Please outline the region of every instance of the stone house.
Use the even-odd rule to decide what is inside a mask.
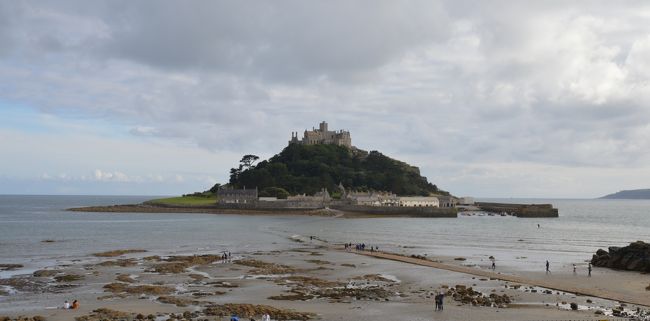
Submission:
[[[437,197],[433,197],[429,196],[427,197],[419,196],[414,197],[399,197],[399,206],[408,207],[440,207],[439,199]]]
[[[250,204],[258,202],[258,192],[257,188],[253,189],[234,189],[222,188],[217,191],[218,203],[221,204]]]
[[[386,192],[348,192],[345,196],[350,202],[355,205],[366,206],[399,206],[398,198],[395,194]]]
[[[450,196],[438,195],[437,197],[439,200],[439,206],[445,208],[449,208],[457,206],[458,200],[452,196]]]

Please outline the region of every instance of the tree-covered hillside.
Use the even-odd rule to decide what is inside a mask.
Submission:
[[[448,194],[427,181],[426,177],[421,176],[418,168],[388,157],[376,151],[367,152],[335,145],[308,145],[290,144],[280,153],[267,160],[254,164],[258,157],[253,155],[244,156],[239,167],[231,169],[230,185],[237,188],[258,188],[261,192],[270,187],[282,188],[292,194],[300,194],[305,193],[311,195],[326,187],[330,192],[337,191],[338,184],[342,183],[346,188],[356,190],[391,191],[399,195],[411,195]]]

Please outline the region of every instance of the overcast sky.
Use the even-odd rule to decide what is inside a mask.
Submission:
[[[229,168],[234,167],[243,154],[253,153],[266,158],[282,150],[293,131],[303,131],[326,119],[332,129],[351,130],[353,146],[378,151],[417,166],[429,180],[454,194],[484,197],[595,197],[623,189],[650,188],[650,2],[646,1],[306,1],[78,1],[0,1],[0,193],[25,194],[177,194],[206,189],[216,182],[226,182]]]

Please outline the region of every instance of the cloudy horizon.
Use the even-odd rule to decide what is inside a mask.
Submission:
[[[616,3],[609,1],[274,1],[191,1],[6,1],[0,4],[0,194],[83,194],[174,195],[207,189],[216,182],[227,183],[228,172],[245,153],[268,158],[285,147],[292,131],[300,132],[327,120],[331,129],[349,129],[353,145],[366,150],[377,150],[418,167],[431,182],[459,196],[561,198],[593,198],[625,189],[650,188],[650,23],[650,3],[641,0]]]

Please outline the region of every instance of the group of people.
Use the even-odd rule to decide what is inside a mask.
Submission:
[[[443,310],[444,294],[445,293],[440,292],[439,294],[435,295],[434,299],[435,303],[435,311],[441,311]]]
[[[267,313],[266,313],[262,315],[262,321],[271,321],[270,315]],[[233,314],[230,319],[230,321],[240,321],[239,317],[237,315]],[[250,317],[250,321],[255,321],[255,319],[251,318]]]
[[[74,300],[71,304],[70,302],[66,300],[64,303],[63,308],[64,309],[78,309],[80,305],[78,300]]]
[[[355,250],[360,251],[365,251],[366,249],[366,244],[364,243],[357,243],[359,244],[354,244],[354,246]],[[353,244],[351,243],[346,243],[345,242],[344,247],[347,250],[351,250],[353,246]],[[371,246],[370,249],[371,252],[378,251],[378,246]]]
[[[222,255],[222,259],[224,262],[229,261],[233,258],[232,257],[231,252],[226,252],[224,251]]]

